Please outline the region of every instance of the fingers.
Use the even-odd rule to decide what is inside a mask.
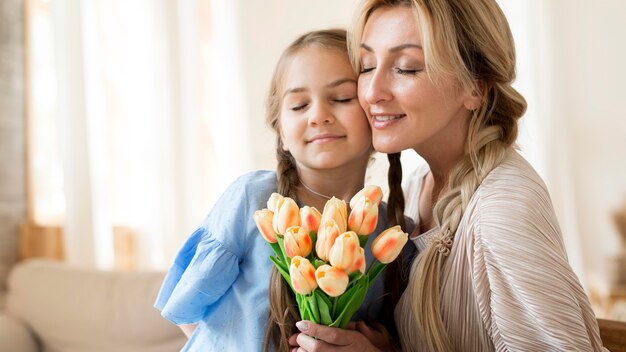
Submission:
[[[293,335],[289,337],[288,342],[290,346],[294,347],[298,347],[297,338],[297,336],[300,334],[293,334]]]
[[[339,346],[348,345],[352,342],[351,335],[353,332],[342,329],[329,327],[321,325],[316,324],[309,321],[300,321],[296,323],[296,327],[305,334],[326,342],[330,344]],[[300,342],[299,338],[297,342]]]

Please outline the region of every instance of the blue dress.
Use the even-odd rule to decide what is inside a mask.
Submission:
[[[270,272],[272,264],[268,257],[274,253],[260,234],[252,218],[255,211],[266,207],[267,200],[276,189],[276,173],[272,171],[256,171],[241,176],[225,191],[201,225],[189,238],[178,253],[165,278],[155,304],[165,318],[176,324],[198,323],[197,328],[181,351],[261,351],[268,317],[268,292]],[[354,320],[363,318],[366,313],[369,317],[377,317],[380,312],[383,292],[382,274],[369,290],[361,310],[355,315]],[[380,220],[375,233],[370,236],[370,241],[386,227],[384,207],[380,207],[379,214]],[[365,250],[368,265],[372,260],[371,247],[368,243]]]

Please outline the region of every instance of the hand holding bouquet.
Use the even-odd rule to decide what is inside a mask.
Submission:
[[[301,210],[293,199],[274,193],[267,202],[268,208],[254,212],[254,219],[261,234],[276,254],[270,258],[278,270],[294,292],[302,319],[333,327],[345,327],[361,305],[370,286],[387,265],[398,256],[408,239],[408,234],[403,232],[400,226],[394,226],[382,232],[372,243],[372,252],[376,260],[367,267],[364,251],[369,235],[375,230],[378,220],[378,207],[382,197],[382,190],[376,186],[368,186],[356,194],[350,201],[351,212],[348,218],[346,203],[334,197],[326,202],[322,215],[316,208],[305,206]]]

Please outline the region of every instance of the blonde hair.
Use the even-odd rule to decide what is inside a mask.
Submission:
[[[399,331],[403,350],[411,351],[422,345],[433,351],[448,351],[452,349],[441,314],[440,289],[440,275],[460,221],[474,192],[489,173],[502,162],[507,150],[515,143],[518,131],[517,122],[526,110],[526,100],[510,85],[515,78],[515,50],[512,36],[504,14],[494,0],[364,0],[353,24],[353,31],[349,39],[349,51],[354,68],[359,70],[359,50],[365,24],[372,13],[380,7],[405,6],[413,11],[421,33],[427,74],[435,83],[439,78],[453,79],[465,90],[474,92],[482,97],[480,107],[472,112],[465,147],[465,155],[453,168],[448,176],[447,190],[439,198],[434,206],[433,215],[441,230],[442,239],[447,241],[446,246],[429,245],[413,262],[408,287],[397,312]]]

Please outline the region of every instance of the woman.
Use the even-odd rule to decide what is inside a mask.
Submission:
[[[517,120],[525,113],[526,101],[511,85],[515,75],[515,52],[511,33],[504,15],[495,0],[365,0],[357,17],[351,40],[352,63],[359,69],[359,99],[372,126],[374,147],[381,152],[394,153],[413,148],[428,164],[413,175],[406,188],[408,214],[415,217],[419,225],[412,236],[420,254],[412,264],[409,284],[395,310],[402,349],[408,351],[500,351],[513,350],[536,351],[603,351],[595,317],[585,293],[568,263],[557,221],[544,183],[528,163],[514,149],[517,132]],[[363,326],[354,331],[341,331],[300,321],[297,325],[304,333],[292,337],[290,342],[304,350],[358,349],[362,351],[386,348],[380,336]]]

